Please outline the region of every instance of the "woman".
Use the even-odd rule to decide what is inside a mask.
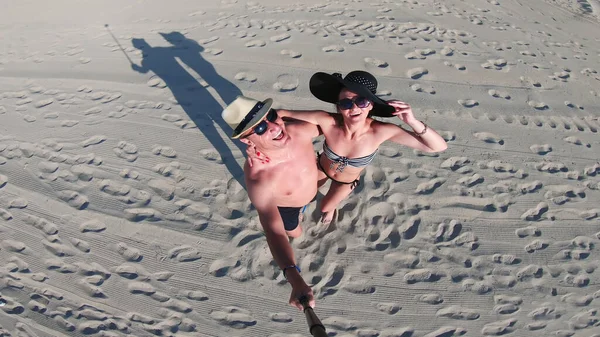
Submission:
[[[331,179],[331,187],[321,202],[322,217],[321,222],[328,225],[335,216],[338,205],[358,185],[360,176],[364,169],[374,158],[380,145],[387,140],[425,152],[443,152],[447,147],[445,140],[436,132],[428,126],[415,118],[409,104],[396,100],[384,101],[376,95],[377,82],[374,76],[364,71],[352,71],[343,78],[340,73],[328,74],[319,71],[311,77],[309,86],[313,95],[320,100],[335,104],[337,113],[330,113],[323,111],[299,111],[277,110],[278,116],[299,119],[319,126],[325,138],[322,153],[318,153],[317,162],[320,171],[319,186],[324,184],[327,178]],[[382,122],[372,119],[371,116],[386,117],[398,116],[402,121],[411,127],[413,131],[407,131],[395,124]],[[256,155],[260,159],[269,159]]]

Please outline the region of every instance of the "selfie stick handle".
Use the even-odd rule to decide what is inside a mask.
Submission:
[[[310,307],[308,303],[308,298],[305,296],[298,298],[304,309],[304,312],[311,335],[315,337],[328,337],[324,326],[314,312],[314,310]]]

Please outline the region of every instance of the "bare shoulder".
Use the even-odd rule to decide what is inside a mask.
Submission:
[[[246,160],[244,167],[244,172],[246,183],[249,185],[260,185],[264,181],[269,181],[271,172],[263,165],[256,165],[250,166]]]
[[[288,133],[297,137],[303,137],[312,138],[317,137],[321,133],[319,128],[317,125],[304,121],[291,118],[285,118],[284,120]]]
[[[267,200],[272,193],[272,188],[271,184],[273,180],[273,171],[262,167],[265,165],[255,165],[252,167],[246,164],[244,171],[247,188],[247,192],[251,202],[256,206],[260,207],[261,202]]]
[[[371,120],[371,129],[374,135],[379,138],[386,140],[394,136],[406,131],[399,125],[393,123],[376,120]]]
[[[376,132],[396,132],[402,126],[393,123],[381,121],[373,119],[372,121],[371,119],[371,129]]]

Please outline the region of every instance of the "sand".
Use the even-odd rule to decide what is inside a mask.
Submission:
[[[316,225],[320,214],[314,202],[309,208],[303,237],[292,242],[306,280],[315,286],[318,314],[332,337],[447,336],[600,336],[600,279],[598,247],[600,236],[600,109],[600,39],[599,30],[600,2],[596,0],[352,1],[58,1],[10,1],[0,15],[0,336],[309,336],[303,314],[287,304],[290,290],[274,263],[242,182],[243,147],[228,138],[220,114],[225,103],[242,93],[255,98],[273,97],[277,106],[295,109],[332,108],[310,96],[308,80],[315,71],[369,70],[380,80],[379,93],[385,99],[398,98],[411,104],[417,116],[442,134],[450,146],[444,153],[428,154],[386,143],[363,177],[359,189],[341,204],[339,221],[327,230]]]

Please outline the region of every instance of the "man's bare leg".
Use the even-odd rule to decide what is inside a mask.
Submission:
[[[286,231],[288,237],[292,238],[296,238],[302,235],[302,229],[300,223],[294,230],[290,231]]]

